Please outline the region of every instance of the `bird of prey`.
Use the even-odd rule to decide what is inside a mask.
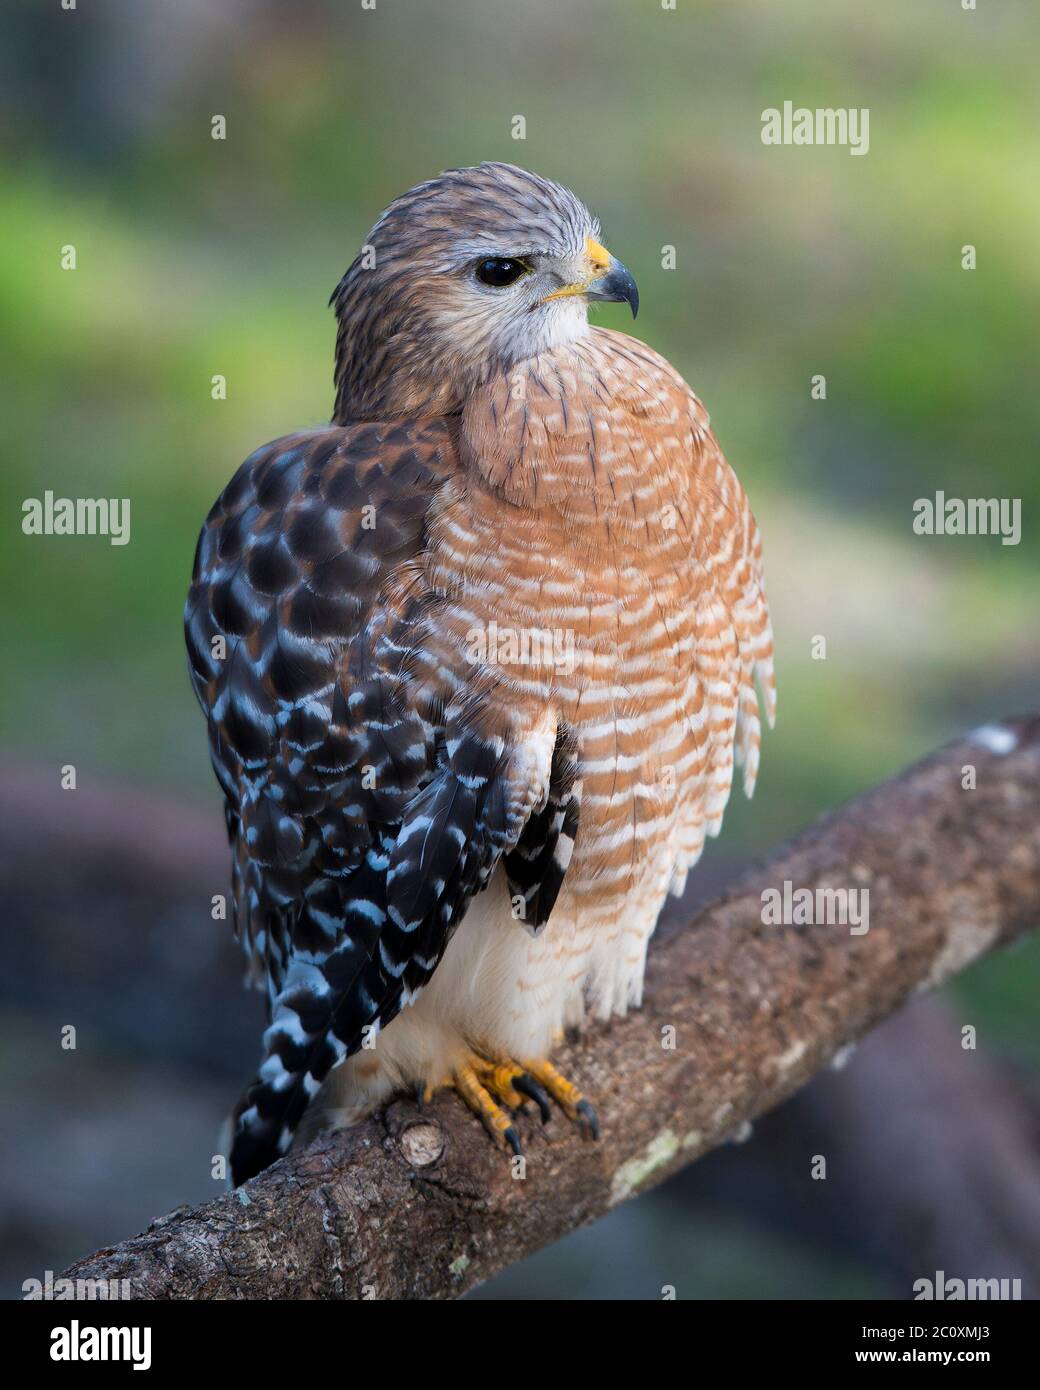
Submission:
[[[708,836],[719,832],[736,762],[750,795],[759,761],[759,689],[771,724],[775,705],[771,634],[757,529],[741,486],[720,452],[702,405],[671,365],[639,339],[588,324],[589,304],[639,301],[632,274],[601,245],[599,224],[575,195],[552,181],[501,162],[447,171],[399,196],[382,215],[331,297],[337,319],[334,422],[265,444],[240,467],[210,512],[199,541],[185,620],[193,685],[208,721],[212,761],[227,803],[236,929],[270,1004],[260,1069],[233,1116],[232,1181],[240,1184],[286,1151],[310,1103],[350,1124],[401,1090],[454,1086],[504,1149],[520,1149],[512,1112],[529,1098],[547,1117],[551,1102],[595,1136],[593,1108],[550,1060],[555,1042],[590,1011],[604,1019],[640,1003],[647,945],[666,894],[680,891]]]

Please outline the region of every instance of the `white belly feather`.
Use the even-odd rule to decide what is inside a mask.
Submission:
[[[597,1018],[609,1018],[641,1003],[647,946],[673,875],[664,863],[656,871],[649,868],[644,890],[629,897],[623,919],[609,920],[586,905],[580,910],[566,884],[543,931],[535,938],[513,917],[503,872],[499,869],[486,890],[474,899],[425,991],[377,1035],[374,1046],[350,1057],[330,1076],[324,1106],[326,1122],[349,1124],[381,1105],[395,1092],[444,1082],[471,1047],[521,1061],[547,1057],[563,1030],[580,1024],[588,1008]]]

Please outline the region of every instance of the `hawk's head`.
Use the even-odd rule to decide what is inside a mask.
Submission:
[[[398,197],[377,221],[359,254],[331,296],[338,317],[336,422],[457,411],[473,387],[488,375],[583,334],[590,300],[627,301],[635,316],[639,295],[630,273],[599,243],[599,225],[577,197],[561,186],[510,164],[489,163],[448,171]]]

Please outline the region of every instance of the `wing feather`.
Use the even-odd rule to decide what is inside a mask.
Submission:
[[[487,700],[467,689],[461,699],[436,635],[439,597],[421,578],[427,510],[457,466],[449,423],[426,419],[409,424],[347,426],[287,437],[249,458],[213,508],[199,542],[185,622],[192,680],[209,722],[212,759],[227,802],[237,932],[268,990],[270,1013],[261,1068],[236,1111],[231,1174],[240,1183],[286,1151],[297,1123],[331,1069],[361,1046],[367,1030],[382,1027],[427,984],[473,894],[485,885],[503,854],[513,866],[539,926],[548,914],[566,868],[561,850],[576,822],[572,747],[549,763],[540,753],[548,736],[543,728],[533,743]],[[547,746],[565,748],[553,726]]]

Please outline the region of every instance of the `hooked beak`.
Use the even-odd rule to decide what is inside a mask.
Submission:
[[[637,286],[631,274],[625,266],[612,256],[607,273],[594,281],[585,288],[586,298],[592,301],[627,302],[631,310],[633,320],[637,316],[639,304],[639,295]]]
[[[542,302],[562,297],[583,296],[589,301],[608,302],[627,302],[635,319],[639,305],[639,296],[636,284],[629,270],[601,245],[590,237],[585,244],[590,273],[589,277],[579,283],[565,286],[549,295]]]

